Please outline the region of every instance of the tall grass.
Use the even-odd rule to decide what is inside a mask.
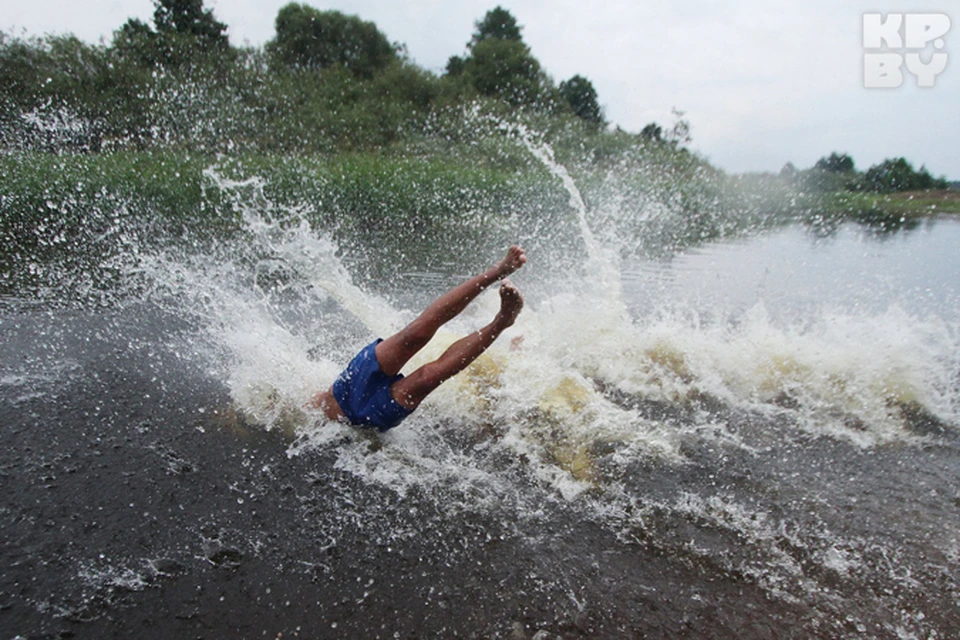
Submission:
[[[417,247],[446,247],[451,268],[469,270],[477,247],[502,245],[522,238],[531,250],[550,256],[558,264],[577,265],[585,250],[577,217],[564,186],[500,123],[464,127],[454,141],[440,135],[423,135],[408,143],[371,151],[328,154],[239,153],[217,156],[172,150],[104,152],[96,154],[55,154],[24,150],[0,156],[0,291],[14,292],[107,287],[118,275],[110,259],[175,244],[200,251],[211,243],[228,241],[243,234],[245,212],[284,223],[306,221],[318,232],[330,235],[359,270],[374,280],[419,267]],[[557,159],[569,169],[587,204],[586,219],[593,232],[621,252],[651,254],[674,252],[696,242],[783,224],[805,214],[803,200],[791,200],[784,184],[764,198],[750,200],[736,183],[691,153],[624,134],[622,138],[597,137],[607,145],[590,145],[573,130],[553,132]]]
[[[86,155],[55,155],[38,152],[22,152],[0,155],[0,290],[8,293],[29,291],[40,294],[45,287],[79,289],[110,285],[110,259],[122,253],[151,250],[173,244],[202,249],[207,242],[228,242],[243,233],[245,211],[282,222],[305,220],[319,232],[332,235],[347,253],[377,247],[376,260],[364,262],[372,272],[414,267],[409,248],[427,242],[463,250],[495,235],[503,242],[544,210],[564,212],[566,199],[560,188],[540,175],[507,171],[451,158],[390,156],[381,154],[291,155],[238,155],[220,159],[175,152],[123,152]],[[245,186],[224,188],[218,177],[237,181],[259,179]]]

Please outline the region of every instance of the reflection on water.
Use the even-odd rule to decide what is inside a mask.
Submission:
[[[791,324],[822,309],[855,314],[875,314],[895,305],[909,313],[923,316],[933,314],[951,322],[960,319],[960,226],[958,219],[927,220],[916,228],[881,235],[857,224],[844,225],[825,237],[799,225],[755,237],[708,244],[662,260],[630,263],[624,267],[624,290],[631,309],[641,314],[662,307],[696,308],[727,316],[737,315],[761,302],[773,320]]]

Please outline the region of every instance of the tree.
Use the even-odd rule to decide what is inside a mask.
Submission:
[[[654,122],[651,122],[644,127],[640,132],[640,136],[646,139],[658,142],[663,141],[663,132],[662,127]]]
[[[162,57],[159,52],[159,48],[156,35],[149,25],[137,19],[130,19],[119,29],[114,33],[113,48],[123,59],[132,61],[146,67],[152,66],[160,62]]]
[[[891,159],[886,159],[881,163],[870,167],[866,173],[864,179],[865,185],[868,190],[882,192],[906,191],[912,189],[913,176],[914,172],[910,163],[903,157]]]
[[[836,152],[832,152],[829,157],[823,157],[819,159],[815,165],[815,168],[835,173],[846,173],[854,171],[855,166],[852,157],[847,154],[839,154]]]
[[[448,60],[445,71],[448,76],[454,77],[458,77],[462,75],[464,71],[466,62],[465,59],[459,56],[451,56]]]
[[[528,47],[520,41],[489,38],[481,41],[473,47],[472,54],[465,62],[464,73],[469,79],[474,87],[480,94],[505,100],[513,105],[530,104],[536,103],[544,94],[547,88],[545,78],[539,63],[531,54]]]
[[[521,29],[514,17],[508,10],[498,6],[486,13],[483,19],[475,23],[475,31],[471,40],[468,44],[468,48],[472,49],[480,42],[487,39],[509,40],[518,42],[522,42]]]
[[[482,95],[504,100],[515,106],[522,105],[544,104],[549,97],[552,105],[556,104],[557,97],[551,80],[543,71],[539,62],[533,57],[528,46],[523,42],[520,34],[521,28],[510,12],[499,6],[486,13],[483,19],[475,23],[475,32],[467,45],[468,53],[465,57],[454,56],[449,59],[446,70],[447,76],[451,78],[461,76],[467,84]]]
[[[568,80],[560,83],[559,90],[561,97],[569,104],[576,115],[589,123],[599,126],[603,124],[602,110],[597,101],[597,93],[590,81],[582,76],[576,75]]]
[[[174,34],[194,37],[202,49],[225,49],[228,45],[227,26],[215,19],[211,10],[203,8],[203,0],[154,0],[155,7],[154,21],[157,32],[161,34]]]
[[[779,173],[780,178],[792,183],[794,183],[798,179],[799,171],[792,162],[788,161],[781,169]]]
[[[358,17],[345,15],[338,11],[321,11],[304,4],[291,3],[280,9],[275,21],[276,35],[266,48],[277,62],[292,69],[300,68],[317,70],[339,64],[357,76],[368,78],[397,59],[397,47],[391,44],[384,34],[379,31],[374,23],[362,20]]]
[[[203,8],[203,0],[154,0],[154,31],[147,24],[137,19],[129,19],[114,35],[113,47],[121,56],[145,66],[160,65],[174,67],[214,54],[221,56],[230,50],[226,25],[215,19],[211,10]]]
[[[899,157],[898,158],[888,159],[877,165],[871,166],[864,175],[863,185],[866,190],[886,193],[936,188],[940,189],[948,187],[945,178],[935,179],[924,166],[919,171],[915,171],[910,163],[905,158]]]

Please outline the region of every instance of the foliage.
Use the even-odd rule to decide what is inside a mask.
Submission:
[[[832,152],[829,157],[823,157],[819,159],[815,165],[815,168],[825,171],[836,173],[847,173],[855,170],[855,164],[853,158],[847,154],[839,154],[836,152]]]
[[[385,68],[397,59],[397,48],[379,31],[374,23],[365,21],[355,16],[348,16],[336,11],[321,11],[304,4],[292,3],[283,7],[278,13],[275,24],[276,36],[267,46],[268,52],[278,63],[291,69],[319,70],[340,64],[356,76],[370,79],[377,72]]]
[[[227,26],[214,18],[212,11],[203,9],[203,0],[154,0],[155,7],[154,18],[156,29],[159,34],[172,34],[187,35],[195,37],[202,48],[224,50],[228,45]]]
[[[825,169],[815,165],[811,169],[795,172],[789,180],[803,191],[825,193],[852,190],[856,189],[859,177],[857,174],[849,172],[838,172]]]
[[[546,96],[550,88],[539,62],[532,55],[528,47],[520,41],[486,38],[473,47],[472,54],[465,62],[464,73],[476,90],[482,95],[501,99],[513,105],[534,104]]]
[[[145,23],[136,19],[128,20],[115,34],[114,47],[120,55],[145,67],[161,66],[174,67],[189,65],[205,58],[229,58],[231,53],[227,33],[227,26],[215,19],[211,10],[203,8],[203,0],[154,0],[154,31]]]
[[[538,131],[553,143],[558,158],[584,181],[586,198],[603,198],[602,169],[629,167],[633,177],[628,190],[638,202],[656,198],[688,216],[686,231],[671,230],[662,237],[668,244],[686,237],[707,237],[735,226],[716,211],[738,209],[749,219],[762,207],[775,208],[775,194],[789,193],[789,202],[808,208],[810,201],[836,204],[823,194],[858,191],[881,192],[945,187],[923,167],[917,172],[901,157],[858,173],[850,156],[834,152],[806,171],[787,166],[773,185],[763,182],[763,197],[747,197],[737,189],[757,189],[749,180],[729,185],[722,175],[684,147],[690,142],[690,124],[681,111],[674,110],[673,126],[649,123],[639,135],[604,128],[595,90],[587,79],[577,75],[556,87],[520,36],[520,26],[501,6],[482,19],[464,56],[452,56],[441,78],[411,63],[372,23],[331,11],[322,12],[301,4],[289,4],[278,13],[276,38],[265,48],[230,48],[223,25],[197,0],[157,0],[153,27],[137,20],[126,21],[109,45],[89,45],[70,35],[23,39],[0,34],[0,147],[7,153],[51,152],[193,154],[200,156],[251,154],[273,159],[285,155],[348,154],[376,158],[393,154],[458,159],[457,171],[478,162],[520,175],[541,171],[520,144],[504,142],[506,123],[522,124],[526,131]],[[547,205],[527,204],[546,216]],[[648,214],[640,210],[635,219],[648,220]]]
[[[799,170],[791,163],[787,163],[780,172],[780,178],[804,191],[826,194],[830,193],[841,194],[854,192],[891,193],[949,188],[949,184],[944,177],[936,179],[923,167],[917,172],[905,158],[888,159],[871,167],[864,173],[856,171],[853,158],[847,154],[833,152],[829,156],[820,158],[811,169]]]
[[[652,122],[644,126],[640,133],[640,136],[646,139],[658,142],[663,141],[663,130],[661,126],[654,122]]]
[[[6,80],[0,87],[0,144],[8,148],[35,148],[53,150],[64,148],[98,150],[103,137],[122,136],[124,131],[141,128],[145,124],[141,118],[143,106],[142,91],[147,73],[119,58],[115,51],[101,45],[89,45],[72,36],[49,36],[44,38],[25,40],[0,37],[0,76]]]
[[[112,44],[88,45],[70,36],[23,39],[0,35],[0,69],[6,82],[0,85],[0,143],[6,149],[97,150],[176,148],[212,154],[239,150],[323,152],[379,148],[426,135],[425,129],[445,120],[460,122],[465,109],[499,117],[516,117],[516,107],[549,115],[542,126],[565,126],[574,108],[569,106],[519,35],[520,28],[508,13],[493,11],[477,26],[484,37],[462,57],[454,56],[444,77],[437,77],[410,62],[370,23],[335,12],[322,12],[300,4],[289,4],[277,13],[277,36],[264,48],[230,48],[223,25],[198,0],[156,0],[153,25],[130,19],[115,32]],[[589,81],[573,79],[564,85],[583,115],[596,117]]]
[[[467,45],[467,56],[451,56],[446,65],[446,84],[462,97],[470,98],[472,93],[501,100],[512,106],[530,106],[540,109],[555,110],[563,99],[528,47],[522,40],[520,27],[510,12],[499,6],[485,14],[483,19],[475,23],[475,31],[471,40]]]
[[[862,190],[883,193],[948,188],[948,184],[945,178],[935,179],[924,166],[919,171],[915,171],[912,166],[904,157],[885,160],[881,163],[870,167],[863,176]]]
[[[452,77],[458,77],[462,75],[465,68],[465,61],[463,57],[454,55],[449,58],[445,68],[445,73]]]
[[[514,16],[507,10],[499,5],[485,14],[484,18],[475,23],[475,30],[467,47],[473,49],[481,42],[488,39],[506,40],[518,42],[522,42],[521,29]]]
[[[113,45],[114,49],[122,59],[132,61],[148,68],[159,63],[162,58],[159,49],[156,35],[147,24],[138,19],[131,19],[124,23],[114,34]]]
[[[590,81],[582,76],[576,75],[568,80],[560,83],[559,92],[562,97],[571,107],[575,115],[588,122],[601,127],[604,122],[602,110],[597,101],[597,93]]]

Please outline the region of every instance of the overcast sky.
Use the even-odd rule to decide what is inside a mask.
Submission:
[[[669,127],[673,106],[684,111],[692,126],[692,148],[726,171],[778,171],[788,160],[803,169],[831,151],[849,152],[862,170],[889,157],[904,156],[916,166],[925,165],[933,173],[960,181],[960,5],[954,0],[611,0],[593,3],[576,0],[505,0],[499,4],[511,11],[523,28],[523,37],[547,72],[558,82],[579,73],[592,80],[609,121],[634,132],[653,120]],[[420,65],[440,74],[449,56],[462,53],[477,20],[497,4],[497,0],[307,0],[318,9],[336,9],[374,22],[391,40],[406,44],[410,56]],[[925,62],[935,53],[946,54],[948,62],[932,88],[920,88],[909,73],[900,88],[874,89],[864,88],[863,13],[945,13],[953,24],[944,37],[921,53]],[[106,38],[130,16],[150,22],[153,10],[152,0],[0,0],[0,29],[20,34],[71,33],[91,42]],[[228,25],[231,43],[261,45],[272,37],[275,15],[288,0],[205,0],[217,18]]]

